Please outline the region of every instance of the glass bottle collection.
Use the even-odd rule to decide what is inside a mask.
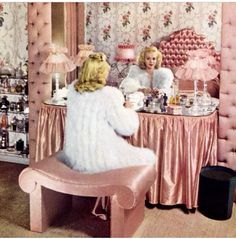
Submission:
[[[0,152],[5,150],[9,152],[12,151],[16,152],[17,156],[19,154],[26,156],[28,155],[28,135],[29,125],[28,114],[29,110],[28,101],[28,91],[27,76],[23,76],[23,74],[20,65],[18,69],[15,73],[15,76],[5,75],[0,75]]]

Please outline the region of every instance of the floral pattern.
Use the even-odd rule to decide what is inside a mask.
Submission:
[[[131,14],[129,10],[127,13],[122,16],[122,25],[123,27],[127,27],[128,24],[130,24],[130,20],[129,19]]]
[[[20,61],[23,65],[27,64],[28,56],[27,45],[28,41],[27,22],[27,3],[10,3],[4,2],[6,3],[0,3],[0,28],[1,26],[0,33],[0,59],[3,59],[5,63],[7,62],[12,65],[16,67],[20,64]]]
[[[172,25],[172,21],[171,18],[173,14],[174,13],[170,10],[169,12],[164,15],[163,19],[163,23],[164,27],[168,27],[171,23]]]
[[[4,26],[3,25],[4,19],[4,15],[8,13],[6,12],[4,12],[4,7],[2,3],[0,3],[0,27]]]
[[[106,41],[109,39],[107,38],[111,38],[110,33],[111,27],[109,24],[107,27],[106,25],[103,29],[103,40]]]
[[[108,2],[104,2],[102,6],[103,10],[104,13],[108,12],[110,9],[111,11],[110,7],[110,3]]]
[[[208,16],[208,21],[209,19],[208,24],[209,28],[211,28],[215,25],[213,24],[217,24],[216,18],[217,12],[216,10]]]
[[[151,39],[150,33],[151,27],[149,24],[145,29],[144,27],[142,34],[143,32],[143,37],[142,38],[145,43],[148,39]]]
[[[91,44],[92,46],[92,39],[90,38],[87,40],[87,44]]]
[[[169,35],[173,32],[188,27],[193,27],[197,33],[202,34],[206,37],[206,41],[214,42],[217,50],[220,50],[221,42],[221,13],[222,3],[188,2],[178,2],[174,3],[166,2],[112,2],[104,4],[105,3],[90,3],[86,3],[86,11],[85,16],[89,16],[89,23],[85,28],[85,42],[95,45],[95,50],[104,52],[109,57],[108,61],[112,64],[115,60],[116,48],[119,43],[128,42],[135,45],[135,53],[138,54],[143,47],[160,41],[160,39]],[[117,79],[117,76],[113,70],[110,79]]]
[[[148,12],[150,9],[151,11],[150,4],[146,2],[143,3],[143,8],[142,9],[144,13]]]
[[[91,19],[92,13],[93,12],[89,11],[86,16],[86,24],[87,28],[91,23]]]
[[[185,6],[185,10],[187,14],[188,13],[192,11],[193,9],[194,11],[194,8],[193,3],[189,2],[186,2]]]

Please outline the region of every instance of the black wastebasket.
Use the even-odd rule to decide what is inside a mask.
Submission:
[[[232,214],[232,209],[234,197],[234,191],[236,183],[236,172],[230,168],[219,166],[208,166],[202,168],[200,173],[199,192],[198,205],[199,203],[199,211],[204,215],[212,219],[221,220],[225,220],[230,218]]]

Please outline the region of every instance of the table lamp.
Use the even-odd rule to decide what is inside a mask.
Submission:
[[[56,83],[55,86],[55,92],[53,96],[52,101],[56,103],[62,100],[62,96],[60,96],[59,89],[59,78],[61,73],[66,73],[71,71],[75,69],[76,67],[74,63],[64,54],[68,52],[67,48],[63,47],[59,47],[52,44],[47,50],[49,55],[39,68],[39,71],[46,74],[54,74]]]
[[[96,48],[92,45],[86,44],[80,44],[79,46],[78,44],[79,51],[75,58],[74,62],[76,66],[77,66],[81,67],[83,63],[88,57],[91,53],[92,54],[95,49]]]
[[[214,69],[217,63],[214,57],[210,55],[210,54],[209,50],[205,49],[199,49],[195,50],[187,52],[188,58],[187,62],[176,71],[175,76],[180,80],[190,80],[194,81],[194,97],[193,110],[198,110],[198,106],[199,106],[197,98],[198,93],[198,89],[197,85],[199,79],[200,80],[204,82],[203,94],[202,99],[202,104],[205,104],[207,99],[207,81],[211,80],[217,77],[218,73],[218,71]]]
[[[116,62],[112,64],[111,63],[111,68],[114,69],[116,69],[118,73],[118,79],[121,80],[126,77],[128,72],[130,63],[134,63],[136,61],[135,54],[135,50],[134,52],[135,47],[134,45],[126,43],[122,44],[119,44],[117,45],[115,58]],[[122,64],[117,64],[120,63]]]

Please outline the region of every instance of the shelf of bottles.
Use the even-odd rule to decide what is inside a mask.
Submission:
[[[22,76],[0,75],[0,161],[4,156],[8,157],[10,161],[27,164],[28,160],[29,149],[28,140],[28,132],[29,126],[28,115],[29,111],[28,100],[28,85],[27,76]],[[7,159],[2,161],[8,161]]]

